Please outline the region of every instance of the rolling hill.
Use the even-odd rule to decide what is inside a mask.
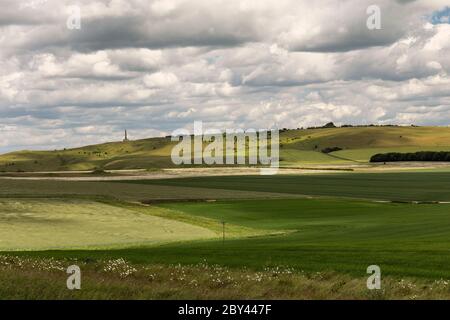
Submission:
[[[289,166],[339,164],[367,163],[372,155],[377,153],[394,152],[439,151],[450,151],[450,127],[417,127],[389,126],[387,127],[355,127],[282,130],[280,134],[280,160],[282,166]],[[176,143],[167,138],[151,138],[139,140],[122,142],[113,142],[76,148],[48,151],[19,151],[0,155],[0,171],[6,172],[31,171],[92,170],[97,168],[107,170],[130,169],[150,169],[174,167],[170,158],[171,149]],[[325,154],[321,150],[338,146],[342,150]]]

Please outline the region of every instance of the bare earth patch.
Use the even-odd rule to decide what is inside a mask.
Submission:
[[[260,169],[252,167],[199,167],[195,168],[171,168],[152,171],[148,171],[143,169],[129,170],[107,170],[104,175],[100,175],[90,174],[90,171],[52,171],[40,172],[8,173],[0,174],[0,179],[9,180],[42,180],[65,181],[115,181],[138,180],[151,180],[190,177],[219,176],[235,176],[260,175]],[[392,172],[405,171],[428,170],[450,170],[450,163],[446,162],[392,162],[384,164],[373,164],[369,163],[351,164],[319,165],[306,165],[303,167],[285,167],[279,168],[277,174],[282,175],[292,175],[336,173],[367,172]]]

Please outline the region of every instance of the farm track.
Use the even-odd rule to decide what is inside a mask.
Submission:
[[[141,169],[133,170],[112,170],[108,171],[103,175],[94,175],[89,171],[53,171],[0,174],[0,180],[44,180],[67,181],[118,181],[141,180],[152,180],[190,177],[237,176],[260,175],[260,168],[217,168],[211,167],[205,168],[201,168],[164,169],[154,172],[150,172]],[[284,168],[279,168],[277,175],[300,175],[321,174],[340,173],[349,171],[370,173],[368,172],[387,172],[425,170],[450,170],[450,164],[438,162],[433,163],[427,162],[413,162],[409,163],[401,162],[376,165],[356,161],[352,165],[324,165]],[[330,155],[331,157],[340,158],[339,157]]]

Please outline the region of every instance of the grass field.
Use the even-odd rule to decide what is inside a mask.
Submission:
[[[1,236],[0,245],[0,250],[32,250],[55,249],[115,247],[145,244],[149,245],[175,241],[183,241],[218,237],[215,232],[195,225],[163,218],[143,213],[130,210],[125,208],[92,201],[67,199],[63,200],[53,199],[0,199],[0,232]],[[151,208],[156,211],[161,210],[157,208]]]
[[[159,204],[158,207],[185,214],[192,217],[202,218],[217,222],[211,224],[218,228],[222,220],[227,222],[225,243],[219,238],[154,246],[145,246],[108,250],[74,250],[30,252],[27,256],[86,259],[123,258],[134,263],[145,264],[195,264],[206,261],[210,264],[217,264],[236,268],[247,267],[258,270],[268,267],[284,266],[307,272],[334,272],[358,276],[364,276],[367,266],[374,264],[380,265],[384,274],[397,277],[442,278],[446,279],[450,277],[447,266],[450,262],[449,248],[450,228],[449,204],[403,204],[379,203],[356,200],[351,201],[343,199],[304,199],[278,200],[262,200],[222,201],[211,203],[193,203]],[[238,226],[252,230],[261,230],[261,234],[249,238],[243,233],[240,238],[233,238],[232,226]],[[175,216],[165,218],[177,220],[181,218]],[[221,229],[210,230],[217,233]],[[271,234],[264,236],[264,231]],[[281,231],[278,235],[273,231]]]
[[[446,127],[356,127],[352,128],[336,128],[281,131],[280,136],[280,162],[282,166],[289,166],[339,164],[355,164],[355,162],[367,162],[373,154],[401,151],[415,152],[419,151],[450,150],[450,128]],[[49,151],[21,151],[0,155],[0,171],[8,172],[33,171],[88,170],[92,170],[96,168],[107,169],[149,169],[174,167],[170,157],[172,148],[176,143],[167,138],[152,138],[140,140],[123,142],[113,142],[83,147]],[[344,150],[330,154],[325,154],[320,151],[328,147],[339,147]]]
[[[282,236],[260,239],[230,241],[226,247],[215,254],[214,243],[207,245],[189,244],[190,260],[195,252],[204,252],[205,248],[210,247],[208,258],[217,263],[219,258],[234,266],[243,265],[257,266],[272,265],[287,265],[310,271],[324,270],[342,272],[350,272],[355,275],[362,274],[369,264],[379,264],[385,273],[399,276],[412,275],[416,276],[445,277],[450,276],[445,267],[450,262],[447,254],[450,237],[449,216],[450,208],[449,204],[435,205],[398,204],[328,199],[294,199],[288,200],[243,201],[200,204],[169,204],[164,207],[177,209],[195,215],[200,215],[254,228],[265,228],[296,231]],[[169,247],[157,249],[171,256]],[[233,253],[237,248],[240,254]]]
[[[402,147],[397,147],[385,148],[371,148],[355,149],[351,149],[334,152],[332,154],[336,156],[354,161],[363,162],[369,162],[371,157],[376,154],[381,153],[397,152],[402,153],[412,153],[426,149],[428,151],[450,151],[450,146],[438,146],[418,147],[416,146]]]
[[[181,187],[216,188],[223,190],[240,190],[244,191],[282,193],[293,195],[335,196],[357,198],[399,201],[450,201],[450,172],[397,172],[393,173],[340,173],[305,175],[252,176],[197,177],[176,179],[154,180],[128,181],[133,184],[154,185]]]
[[[37,197],[44,198],[53,197],[80,198],[95,199],[100,198],[117,199],[129,201],[141,201],[139,202],[162,200],[191,200],[200,199],[204,200],[227,199],[273,198],[280,197],[286,198],[287,194],[280,194],[268,192],[241,191],[239,190],[218,190],[215,188],[182,187],[158,185],[130,183],[100,182],[70,181],[32,180],[18,180],[0,179],[0,197]]]
[[[197,177],[170,179],[104,182],[33,180],[0,180],[0,196],[5,197],[85,197],[89,198],[102,197],[132,201],[142,201],[196,199],[211,200],[222,199],[283,198],[305,196],[321,196],[358,198],[399,201],[450,201],[450,171],[425,171],[423,172],[361,173],[340,173],[304,175],[252,176],[225,176]]]
[[[209,177],[107,182],[0,180],[0,249],[7,259],[52,259],[84,263],[93,282],[79,298],[103,297],[108,298],[227,298],[232,297],[257,298],[376,298],[447,297],[450,259],[450,203],[435,203],[435,201],[450,202],[450,172],[343,173],[303,175]],[[26,289],[14,291],[12,284],[30,279],[44,287],[57,276],[51,272],[22,269],[17,274],[0,264],[2,270],[0,297],[26,296]],[[215,287],[210,278],[189,276],[202,271],[200,265],[227,271],[216,276],[219,284],[231,273],[233,279],[266,275],[268,270],[290,270],[291,274],[275,279],[268,277],[258,284],[237,281]],[[367,265],[379,264],[390,288],[372,297],[364,288]],[[123,259],[140,271],[126,279],[107,278],[101,271],[104,261]],[[179,264],[188,274],[184,279],[196,280],[199,288],[183,288],[186,280],[174,281],[161,268],[174,268]],[[54,290],[44,290],[46,297],[71,297],[60,288],[49,284]],[[142,280],[148,270],[161,270],[153,272],[159,280],[149,284]],[[37,299],[40,288],[36,285],[28,291],[29,297]],[[280,278],[289,289],[277,292]],[[109,296],[100,294],[105,285],[111,285]],[[225,242],[222,238],[223,220],[225,224]],[[270,286],[275,288],[272,295],[268,293]],[[422,289],[432,287],[435,293]],[[437,289],[441,278],[444,285]],[[310,290],[300,290],[306,285]],[[147,291],[153,285],[154,291]]]

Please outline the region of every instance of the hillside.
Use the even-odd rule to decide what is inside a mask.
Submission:
[[[446,127],[348,127],[340,128],[283,130],[280,134],[280,158],[282,166],[294,166],[324,164],[336,164],[367,163],[372,155],[377,153],[396,152],[437,151],[450,151],[450,128]],[[113,142],[77,148],[51,151],[21,151],[0,155],[0,172],[34,171],[91,170],[98,168],[110,170],[115,169],[149,169],[173,167],[170,157],[170,152],[175,143],[168,138],[151,138],[141,140],[122,142]],[[331,147],[338,147],[344,150],[324,154],[320,150]]]

